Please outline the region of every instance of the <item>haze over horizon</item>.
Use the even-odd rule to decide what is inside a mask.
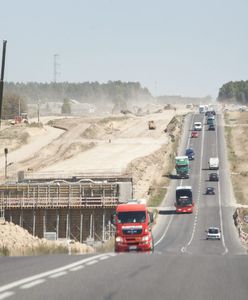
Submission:
[[[39,3],[29,0],[18,1],[10,0],[1,4],[0,19],[0,40],[7,39],[7,47],[5,77],[5,81],[12,82],[51,82],[54,78],[54,55],[58,53],[57,62],[57,81],[62,82],[66,81],[73,82],[97,81],[101,83],[115,80],[140,82],[143,87],[147,87],[154,96],[163,95],[177,95],[195,97],[202,97],[209,95],[216,99],[220,87],[227,81],[247,80],[246,54],[248,50],[248,42],[246,37],[248,2],[243,0],[233,1],[229,0],[209,1],[190,0],[185,2],[177,1],[157,0],[153,1],[139,0],[133,1],[95,0],[51,1],[45,0]]]

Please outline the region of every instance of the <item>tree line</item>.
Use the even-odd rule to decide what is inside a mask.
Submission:
[[[91,102],[96,103],[102,99],[114,102],[120,98],[126,100],[131,98],[148,97],[152,97],[148,89],[141,86],[139,82],[108,81],[107,83],[92,82],[76,83],[63,82],[59,83],[54,82],[48,83],[39,83],[35,82],[21,83],[6,82],[4,88],[6,93],[11,92],[25,98],[28,103],[34,103],[39,100],[43,100],[47,102],[61,101],[66,98],[70,99],[74,99],[80,102]]]
[[[241,104],[247,105],[248,101],[248,81],[231,81],[229,82],[224,84],[219,90],[219,92],[217,100],[221,102],[225,101],[226,102],[237,102]]]
[[[129,101],[148,102],[154,99],[148,89],[141,86],[139,82],[108,81],[107,83],[92,82],[76,83],[62,82],[58,83],[54,82],[48,83],[40,83],[36,82],[20,83],[8,82],[4,83],[4,92],[2,117],[3,119],[10,118],[24,111],[27,111],[27,105],[37,103],[61,102],[62,103],[62,113],[68,112],[70,111],[69,100],[72,99],[82,103],[85,102],[95,104],[106,102],[116,105],[123,108],[127,107]]]

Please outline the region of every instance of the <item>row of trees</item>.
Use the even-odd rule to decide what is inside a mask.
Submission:
[[[3,98],[2,111],[2,119],[7,119],[14,118],[14,116],[18,116],[19,115],[23,112],[27,112],[27,103],[24,98],[19,96],[19,95],[12,93],[5,93]]]
[[[234,82],[232,81],[225,84],[220,88],[218,97],[218,101],[238,102],[238,103],[246,105],[248,102],[248,81],[236,81]]]
[[[152,97],[148,89],[141,87],[139,82],[108,81],[107,83],[92,82],[76,83],[60,82],[62,83],[39,83],[35,82],[23,83],[6,82],[4,88],[7,93],[13,93],[22,97],[25,98],[28,103],[35,103],[38,99],[47,102],[61,101],[66,98],[71,99],[75,99],[80,102],[97,103],[103,100],[114,103],[121,101],[126,101],[129,99],[152,98]]]
[[[106,83],[101,84],[97,82],[71,83],[66,82],[58,83],[36,83],[38,82],[20,83],[6,82],[4,85],[4,91],[2,117],[4,119],[12,118],[22,112],[27,112],[27,104],[31,104],[46,103],[48,108],[50,102],[58,102],[63,103],[61,107],[61,113],[71,114],[71,104],[70,100],[75,100],[79,102],[84,102],[97,105],[98,104],[108,103],[119,109],[126,109],[132,101],[144,103],[150,102],[153,98],[147,88],[141,87],[140,83],[136,82],[109,81]]]

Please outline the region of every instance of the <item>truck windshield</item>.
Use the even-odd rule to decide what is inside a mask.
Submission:
[[[128,212],[119,212],[117,215],[117,219],[118,223],[144,223],[146,220],[146,212],[144,211],[130,211]]]
[[[176,168],[181,169],[183,169],[189,165],[187,164],[185,164],[181,165],[183,164],[178,165],[177,163]]]
[[[184,196],[179,198],[176,200],[178,206],[188,206],[192,205],[192,199],[188,197]]]

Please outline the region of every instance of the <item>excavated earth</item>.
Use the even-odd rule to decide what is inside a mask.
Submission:
[[[0,181],[4,182],[5,161],[4,148],[8,148],[8,180],[16,180],[17,172],[24,171],[45,176],[49,174],[58,174],[90,173],[105,174],[109,173],[128,174],[133,175],[134,189],[134,197],[149,200],[149,190],[159,177],[170,164],[173,149],[172,145],[176,135],[179,134],[183,115],[191,111],[183,106],[179,106],[170,110],[160,109],[155,112],[143,116],[127,115],[114,115],[104,118],[93,117],[71,118],[50,118],[49,122],[42,123],[20,124],[12,126],[4,125],[0,131]],[[34,249],[43,248],[47,241],[37,239],[18,226],[2,220],[0,224],[0,247],[9,255],[23,255],[38,252]],[[76,252],[91,252],[92,248],[77,243],[71,246]],[[148,130],[148,123],[152,119],[156,125],[156,130]]]

